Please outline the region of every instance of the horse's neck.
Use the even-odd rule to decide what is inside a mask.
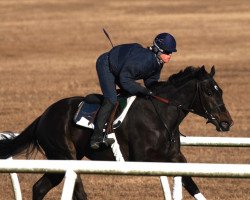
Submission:
[[[193,99],[195,98],[196,88],[196,81],[194,80],[190,80],[183,85],[179,87],[175,87],[171,85],[165,86],[163,86],[162,90],[158,90],[159,93],[158,93],[160,97],[166,98],[170,100],[170,104],[175,105],[181,105],[186,108],[190,108],[189,107],[192,103]],[[187,115],[188,113],[187,111],[181,112],[182,111],[173,106],[169,106],[163,103],[157,103],[157,109],[160,114],[160,118],[161,117],[165,120],[170,132],[174,131],[178,128],[180,124]]]
[[[168,98],[168,99],[176,104],[182,104],[180,105],[187,107],[185,108],[189,108],[193,102],[194,98],[195,98],[197,86],[196,87],[197,80],[193,79],[187,82],[183,85],[179,87],[171,87],[167,88],[167,90],[162,92],[162,97]]]

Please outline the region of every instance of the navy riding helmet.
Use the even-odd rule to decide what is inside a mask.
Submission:
[[[177,52],[176,47],[176,41],[175,39],[171,34],[167,33],[162,33],[158,34],[154,40],[153,44],[158,50],[159,51],[163,53],[168,53]]]

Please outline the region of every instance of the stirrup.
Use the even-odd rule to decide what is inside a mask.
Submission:
[[[102,143],[103,143],[107,146],[113,145],[112,144],[116,141],[112,138],[108,138],[107,136],[104,136]]]
[[[101,143],[105,144],[107,147],[113,144],[115,141],[113,138],[107,138],[105,135],[101,140],[93,142],[93,144],[91,141],[90,145],[92,149],[99,149]]]

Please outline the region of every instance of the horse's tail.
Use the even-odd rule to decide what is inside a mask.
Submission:
[[[41,148],[39,146],[38,142],[37,142],[35,133],[37,125],[40,119],[40,117],[39,117],[32,123],[23,131],[17,136],[16,136],[12,133],[9,132],[9,134],[2,135],[2,139],[0,141],[0,159],[5,159],[10,157],[21,153],[25,150],[26,150],[26,157],[33,153],[35,149],[39,150],[40,152]]]

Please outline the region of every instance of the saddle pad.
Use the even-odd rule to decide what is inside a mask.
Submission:
[[[82,126],[88,128],[94,129],[94,121],[96,114],[98,111],[100,107],[100,104],[91,104],[83,101],[79,104],[77,113],[75,114],[74,121],[77,125]],[[113,127],[115,129],[120,126],[120,125],[124,119],[130,107],[136,98],[136,96],[131,96],[125,99],[127,104],[126,105],[123,109],[120,115],[114,120]]]
[[[82,126],[88,128],[94,129],[94,122],[95,116],[100,107],[100,104],[90,104],[83,101],[79,104],[77,113],[75,114],[74,121],[77,125]]]

